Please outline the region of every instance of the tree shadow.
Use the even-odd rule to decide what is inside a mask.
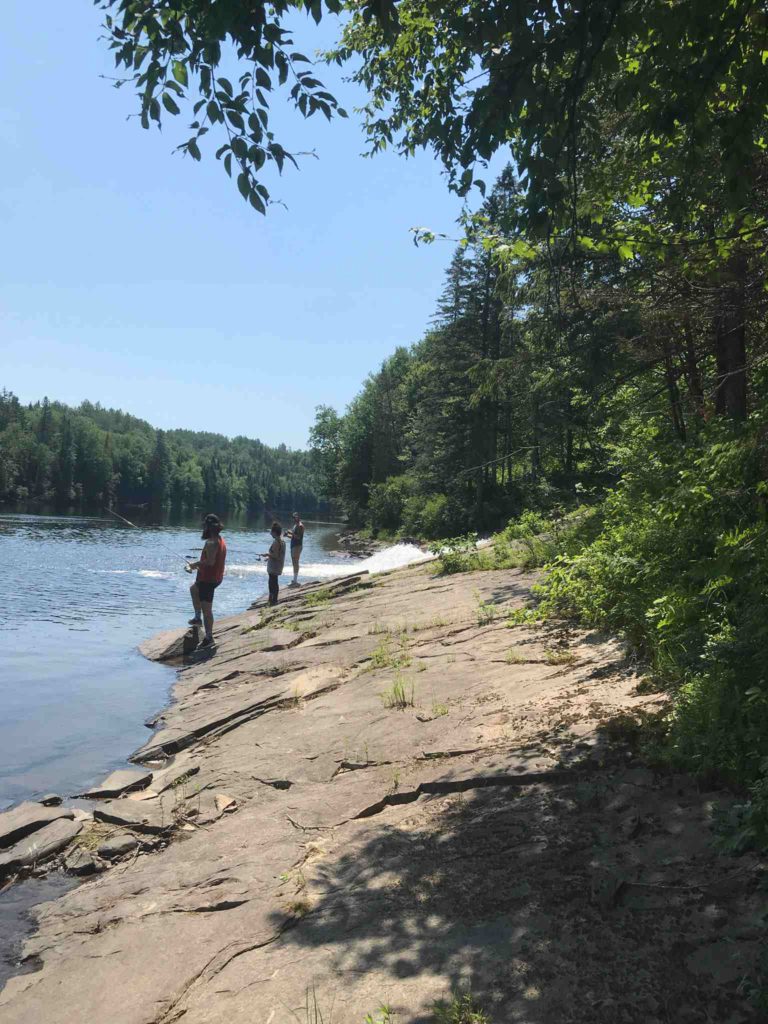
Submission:
[[[323,860],[304,867],[311,911],[298,927],[283,935],[285,943],[326,952],[329,970],[338,976],[376,973],[384,984],[400,983],[403,992],[415,991],[408,979],[428,979],[419,991],[432,991],[421,1011],[412,1005],[399,1007],[412,1020],[433,1021],[432,999],[467,990],[492,1020],[552,1024],[575,1020],[600,1024],[666,1024],[678,1019],[674,1009],[685,1004],[690,1022],[725,1020],[736,1007],[745,1013],[744,999],[733,988],[719,990],[687,972],[686,924],[697,895],[664,891],[679,882],[682,857],[656,858],[652,887],[630,889],[649,867],[635,852],[638,840],[621,816],[605,809],[616,790],[610,774],[564,767],[559,781],[422,798],[410,808],[396,808],[352,826],[350,837]],[[663,838],[674,852],[674,840]]]

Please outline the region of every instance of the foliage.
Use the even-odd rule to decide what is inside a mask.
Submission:
[[[257,211],[264,213],[271,197],[261,178],[264,166],[275,166],[280,173],[286,161],[296,165],[298,155],[286,150],[270,128],[270,101],[273,92],[285,87],[291,103],[305,119],[319,112],[327,118],[348,116],[314,74],[313,61],[296,49],[288,19],[304,10],[317,24],[325,12],[339,13],[341,0],[273,0],[245,5],[229,0],[214,4],[204,0],[94,0],[105,13],[105,35],[121,76],[113,80],[116,87],[131,85],[139,96],[139,123],[148,130],[153,122],[160,128],[164,119],[184,114],[191,119],[188,138],[178,149],[199,162],[209,130],[220,144],[216,152],[230,178],[234,173],[240,193]],[[222,73],[230,63],[236,75],[234,83]],[[375,9],[381,5],[375,0],[366,6]]]
[[[398,673],[395,678],[391,687],[380,695],[385,708],[403,710],[408,707],[414,706],[415,698],[415,685],[412,681],[410,684]]]
[[[435,1003],[433,1009],[435,1024],[490,1024],[490,1017],[478,1007],[476,1001],[469,992],[453,992],[450,1001],[441,1000]]]
[[[372,671],[387,668],[393,668],[397,670],[407,667],[411,664],[411,657],[408,652],[408,645],[406,633],[402,632],[397,642],[390,632],[386,632],[377,646],[371,653],[367,671]]]
[[[768,534],[764,483],[768,410],[760,406],[743,429],[734,433],[726,422],[716,419],[702,425],[683,447],[644,416],[628,417],[625,436],[616,448],[624,469],[622,480],[605,498],[602,532],[579,553],[559,556],[551,566],[543,592],[543,609],[576,616],[587,623],[620,632],[677,696],[669,724],[670,757],[677,763],[754,787],[761,800],[768,755],[768,676],[764,655],[768,634],[765,606],[768,589]]]
[[[430,551],[439,556],[436,563],[438,571],[449,575],[464,572],[477,567],[478,563],[477,552],[477,534],[468,534],[467,535],[448,539],[430,545]]]
[[[0,500],[54,502],[62,506],[85,503],[149,505],[157,509],[169,506],[191,509],[205,506],[219,510],[245,509],[256,512],[270,507],[317,509],[319,504],[309,454],[240,437],[230,440],[220,435],[182,430],[156,431],[151,425],[128,414],[85,401],[75,409],[47,400],[24,407],[8,390],[0,392]]]

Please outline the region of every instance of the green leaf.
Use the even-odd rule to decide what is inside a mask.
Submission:
[[[164,92],[162,95],[162,102],[165,109],[174,115],[178,115],[180,113],[180,109],[176,103],[168,93]]]
[[[237,185],[240,192],[244,199],[248,199],[250,195],[251,191],[249,177],[245,172],[241,172],[238,176],[237,181]]]
[[[172,63],[172,73],[175,80],[182,86],[187,87],[188,85],[188,75],[186,65],[182,62],[175,59]]]

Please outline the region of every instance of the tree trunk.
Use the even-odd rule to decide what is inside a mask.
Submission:
[[[716,385],[715,407],[717,414],[726,414],[736,420],[745,420],[747,415],[747,383],[744,285],[745,269],[743,256],[736,256],[732,263],[730,278],[720,291],[719,300],[720,305],[715,322]]]

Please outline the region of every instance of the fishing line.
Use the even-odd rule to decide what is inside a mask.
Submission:
[[[129,526],[138,530],[142,529],[126,518],[115,512],[112,509],[106,508],[104,510]],[[159,542],[157,545],[170,553],[176,558],[182,558],[187,565],[192,560],[191,556],[182,556],[177,552],[172,550],[167,546]]]

